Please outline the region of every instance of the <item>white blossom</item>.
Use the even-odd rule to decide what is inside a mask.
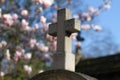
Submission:
[[[28,11],[26,10],[22,10],[21,15],[23,16],[27,16],[28,15]]]
[[[5,75],[5,73],[4,72],[0,72],[0,77],[4,77]]]
[[[81,29],[88,30],[91,28],[89,24],[85,24],[81,26]]]
[[[108,10],[111,8],[111,5],[107,4],[108,5],[104,5],[104,7],[107,11]]]
[[[2,42],[1,40],[1,44],[4,46],[8,45],[7,44],[7,42],[3,40]]]
[[[24,65],[24,71],[28,73],[29,75],[32,71],[32,67],[27,65]]]
[[[96,31],[99,31],[103,29],[98,25],[96,25],[92,28]]]
[[[2,44],[0,42],[0,49],[3,48]]]
[[[44,70],[40,70],[40,71],[37,72],[40,73],[44,72]]]
[[[9,60],[10,60],[10,55],[11,57],[9,49],[7,49],[5,54],[5,58]]]
[[[2,16],[2,9],[0,7],[0,19]]]
[[[40,17],[40,22],[42,23],[46,23],[46,18],[43,16]]]
[[[29,60],[32,58],[32,53],[25,53],[24,55],[24,59]]]
[[[23,27],[26,26],[28,26],[29,23],[24,19],[22,19],[22,23],[21,21]]]
[[[54,2],[54,0],[41,0],[44,2],[42,2],[44,7],[47,8],[51,6]]]

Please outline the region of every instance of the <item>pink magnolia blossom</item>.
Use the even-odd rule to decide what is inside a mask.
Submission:
[[[16,63],[23,55],[24,55],[25,51],[23,48],[22,50],[20,46],[17,46],[17,49],[14,55],[14,59]]]
[[[16,51],[14,56],[19,59],[20,57],[21,59],[22,53],[23,52],[17,51]]]
[[[14,20],[8,20],[4,22],[9,26],[12,26],[14,22],[12,21]]]
[[[44,46],[43,51],[44,52],[48,52],[49,50],[48,46]]]
[[[12,20],[12,16],[9,14],[3,14],[3,18],[6,20]]]
[[[36,39],[30,39],[30,42],[29,43],[31,48],[34,48],[36,43]]]
[[[11,14],[3,14],[3,19],[6,20],[7,20],[10,15]]]
[[[91,14],[98,14],[96,15],[100,14],[99,10],[96,9],[91,6],[89,7],[88,8],[88,12]]]
[[[29,23],[24,19],[23,19],[21,23],[22,25],[22,29],[26,31],[31,31],[32,30],[31,27],[28,26]]]
[[[8,26],[12,26],[14,22],[11,15],[9,14],[5,14],[3,15],[4,23],[7,24]]]
[[[12,16],[13,20],[17,20],[18,18],[18,16],[15,12]]]
[[[72,39],[75,40],[76,40],[77,33],[72,33],[71,36]]]

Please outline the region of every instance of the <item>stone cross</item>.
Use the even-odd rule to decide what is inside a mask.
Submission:
[[[70,19],[72,18],[71,14],[72,15],[71,11],[68,9],[60,9],[59,11],[58,9],[57,21],[59,22],[51,24],[49,26],[49,34],[53,36],[57,36],[57,51],[53,58],[54,60],[53,65],[53,69],[63,69],[73,71],[75,71],[75,56],[76,55],[72,54],[72,41],[70,37],[71,33],[72,33],[80,31],[80,21],[77,19]]]

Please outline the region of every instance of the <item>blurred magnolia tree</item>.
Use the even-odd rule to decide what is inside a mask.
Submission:
[[[9,79],[16,80],[25,80],[31,77],[36,74],[41,72],[47,69],[51,66],[53,59],[52,61],[52,56],[55,52],[56,50],[57,38],[55,37],[50,36],[47,32],[48,32],[48,25],[53,22],[57,22],[57,10],[61,8],[67,8],[71,9],[73,13],[73,17],[76,18],[80,19],[81,23],[81,27],[82,31],[87,31],[85,32],[86,36],[89,30],[91,32],[93,31],[97,33],[91,33],[94,34],[99,33],[99,31],[102,31],[102,27],[98,26],[94,24],[94,21],[98,15],[99,16],[103,11],[110,9],[111,5],[111,4],[110,0],[103,0],[99,6],[95,8],[91,6],[85,5],[83,0],[0,0],[0,51],[0,60],[1,66],[0,64],[1,71],[0,73],[1,79],[6,80],[11,80]],[[79,57],[81,53],[80,50],[81,42],[79,41],[84,40],[80,38],[80,32],[78,33],[72,33],[71,37],[73,41],[73,53],[78,53]],[[92,46],[91,45],[92,49],[100,48],[99,47],[95,45],[96,47]],[[96,38],[91,38],[95,40],[92,41],[96,41]],[[89,49],[88,52],[84,52],[86,53],[90,52],[89,51]],[[96,51],[93,50],[93,53]],[[97,53],[99,54],[99,50]],[[74,50],[76,49],[77,51]]]

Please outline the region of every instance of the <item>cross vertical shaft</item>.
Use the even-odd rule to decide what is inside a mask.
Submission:
[[[57,31],[57,35],[60,35],[58,36],[57,37],[57,43],[58,41],[57,46],[57,51],[58,53],[62,53],[62,54],[66,52],[65,49],[67,48],[64,48],[68,46],[65,46],[65,37],[66,35],[64,23],[66,19],[67,20],[71,18],[71,12],[67,9],[68,10],[62,9],[64,10],[59,10],[58,12],[58,16],[57,20],[58,22]],[[72,47],[70,46],[69,46],[67,47]],[[69,44],[71,44],[70,42]]]
[[[71,11],[67,9],[60,9],[59,11],[58,9],[57,21],[59,22],[51,24],[50,23],[49,30],[49,34],[53,36],[57,36],[57,50],[56,54],[54,54],[53,58],[54,60],[53,65],[53,69],[64,69],[72,71],[75,71],[75,56],[76,55],[72,54],[72,41],[70,37],[71,33],[80,31],[80,21],[77,19],[71,19]]]

